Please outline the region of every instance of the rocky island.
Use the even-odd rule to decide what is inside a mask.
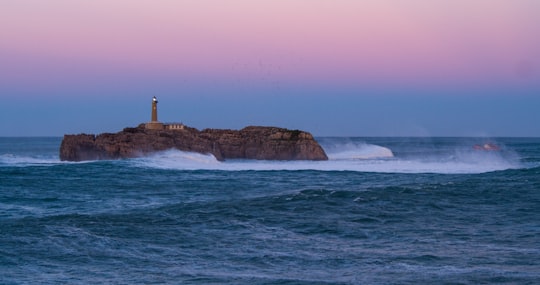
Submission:
[[[133,128],[127,128],[117,133],[65,135],[62,141],[60,149],[60,160],[65,161],[75,161],[132,158],[148,155],[156,152],[174,149],[205,154],[212,154],[217,160],[236,159],[281,160],[328,160],[327,155],[310,133],[302,131],[273,127],[250,126],[240,130],[206,129],[201,131],[181,124],[163,124],[157,121],[157,101],[154,96],[152,104],[152,121]]]

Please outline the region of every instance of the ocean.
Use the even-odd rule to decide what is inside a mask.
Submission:
[[[109,161],[60,162],[58,156],[61,137],[47,138],[0,138],[0,284],[396,284],[540,284],[540,138],[317,138],[329,156],[330,161],[262,161],[236,160],[220,162],[211,156],[171,150],[140,158]],[[496,145],[495,149],[483,146],[488,143]]]

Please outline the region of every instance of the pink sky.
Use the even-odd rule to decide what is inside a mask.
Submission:
[[[148,119],[147,104],[153,94],[160,98],[164,120],[184,120],[193,127],[240,128],[248,124],[274,125],[302,129],[325,135],[467,135],[486,134],[540,136],[538,107],[540,95],[540,0],[156,0],[2,0],[0,4],[0,99],[13,99],[10,104],[0,104],[0,135],[60,135],[65,133],[114,131]]]
[[[58,79],[44,70],[55,69],[58,77],[92,74],[104,69],[111,74],[149,71],[155,74],[231,80],[247,80],[259,77],[283,81],[324,81],[354,84],[375,84],[418,85],[442,84],[481,85],[485,84],[534,85],[539,78],[540,48],[540,1],[532,0],[421,0],[399,1],[371,0],[338,0],[328,1],[306,0],[283,0],[177,1],[170,0],[144,1],[123,0],[103,1],[51,0],[8,0],[0,3],[0,56],[19,70],[19,75],[9,75],[18,80],[31,79],[45,81]],[[75,69],[61,69],[61,65],[77,65]]]

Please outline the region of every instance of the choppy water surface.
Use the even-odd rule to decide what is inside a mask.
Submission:
[[[497,151],[475,150],[472,146],[489,141],[481,138],[319,138],[331,160],[322,162],[217,161],[211,156],[175,151],[169,151],[138,159],[74,163],[58,161],[58,150],[61,138],[0,138],[0,284],[58,283],[103,283],[126,284],[140,283],[257,284],[402,284],[443,283],[476,284],[480,283],[537,284],[540,275],[540,139],[501,138],[488,140],[501,148]]]

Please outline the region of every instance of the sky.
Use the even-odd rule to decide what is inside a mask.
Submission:
[[[115,132],[150,120],[152,96],[159,98],[159,120],[163,122],[180,122],[196,128],[224,128],[239,129],[249,125],[267,125],[306,130],[317,136],[540,136],[540,0],[227,0],[0,0],[0,136],[60,136],[64,134]]]

